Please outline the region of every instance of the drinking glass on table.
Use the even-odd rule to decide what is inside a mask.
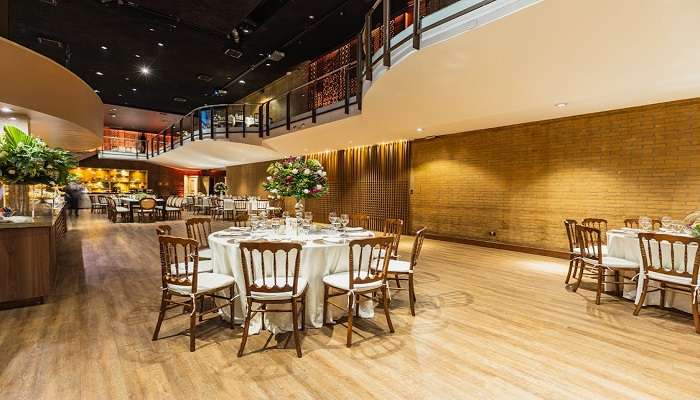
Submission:
[[[345,229],[349,222],[349,218],[348,214],[341,214],[340,219],[340,223],[342,227],[342,230],[345,231]]]
[[[337,214],[334,212],[330,212],[329,215],[329,222],[332,226],[334,230],[336,227]]]
[[[290,217],[290,213],[288,211],[284,211],[282,214],[283,219],[286,221],[286,219]]]
[[[258,226],[259,219],[258,215],[254,214],[250,215],[250,221],[251,231],[254,232],[255,232]]]
[[[302,232],[306,237],[308,240],[308,234],[309,236],[311,230],[312,222],[311,218],[303,218],[302,223]]]
[[[662,227],[666,230],[669,230],[672,226],[673,220],[672,218],[668,216],[665,216],[661,218],[661,223]]]
[[[650,231],[652,228],[652,222],[651,218],[643,216],[639,217],[639,225],[642,230],[646,231]]]
[[[306,219],[313,220],[313,216],[312,212],[306,211],[308,212],[304,212],[304,219]]]
[[[273,234],[277,234],[279,232],[280,224],[281,226],[280,219],[278,218],[272,218],[271,221],[271,226],[273,233]]]

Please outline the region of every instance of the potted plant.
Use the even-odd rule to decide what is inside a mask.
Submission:
[[[29,198],[30,186],[39,184],[54,187],[65,184],[68,178],[70,170],[76,166],[75,160],[70,153],[62,149],[49,147],[40,139],[31,136],[13,126],[6,125],[3,129],[4,133],[0,138],[0,181],[5,187],[5,203],[19,215],[31,215],[31,206]]]
[[[280,161],[272,163],[267,169],[268,176],[263,184],[263,188],[273,196],[294,197],[296,200],[295,210],[297,217],[303,215],[304,207],[303,200],[311,198],[319,198],[328,192],[328,183],[327,174],[320,162],[314,159],[305,159],[301,157],[290,157]]]

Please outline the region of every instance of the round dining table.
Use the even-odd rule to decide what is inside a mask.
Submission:
[[[638,235],[642,230],[631,228],[621,228],[607,231],[607,252],[608,256],[625,259],[636,263],[640,266],[637,286],[626,285],[623,294],[625,298],[632,299],[637,303],[640,297],[644,279],[642,255]],[[666,307],[670,307],[691,313],[691,294],[669,291],[666,297]],[[661,296],[659,291],[647,292],[645,305],[659,305]],[[670,244],[662,241],[663,266],[670,269]],[[696,248],[690,247],[688,253],[688,265],[692,267],[696,254]],[[655,265],[658,265],[658,244],[652,241],[652,255]],[[675,256],[676,264],[674,268],[683,269],[682,263],[685,257]],[[684,248],[679,242],[673,245],[675,254],[682,252]],[[681,237],[690,237],[690,235],[667,232],[658,232],[665,234],[670,234]],[[649,286],[656,286],[656,282],[651,282]]]
[[[319,328],[323,327],[323,302],[324,290],[323,277],[334,273],[348,271],[350,240],[375,236],[371,231],[351,232],[343,234],[325,229],[304,235],[274,233],[270,230],[251,232],[249,227],[243,228],[230,227],[226,230],[214,232],[208,237],[209,245],[212,251],[213,272],[232,276],[236,283],[236,290],[240,295],[235,304],[235,321],[241,322],[247,310],[247,301],[240,301],[247,296],[242,268],[239,242],[249,240],[266,240],[286,242],[296,241],[302,244],[299,276],[307,280],[305,320],[309,326]],[[293,330],[291,316],[286,313],[265,313],[265,328],[275,333]],[[372,318],[374,314],[374,303],[370,300],[360,301],[359,317]],[[262,314],[258,314],[251,320],[250,334],[259,333],[262,326]],[[222,310],[226,318],[231,318],[226,307],[226,311]],[[338,303],[344,296],[333,299]],[[289,308],[288,304],[283,304],[278,307]]]

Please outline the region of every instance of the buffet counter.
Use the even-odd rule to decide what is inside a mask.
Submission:
[[[43,303],[51,288],[55,279],[57,267],[56,258],[56,251],[67,230],[66,219],[66,209],[54,210],[54,215],[43,217],[35,217],[32,222],[22,223],[8,222],[0,223],[0,308],[5,308],[31,304]]]

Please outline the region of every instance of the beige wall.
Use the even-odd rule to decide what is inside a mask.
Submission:
[[[414,141],[412,148],[412,182],[411,213],[413,226],[426,225],[433,234],[498,241],[546,249],[564,249],[567,243],[562,224],[564,218],[602,217],[608,219],[612,226],[621,226],[625,217],[670,215],[679,219],[700,206],[700,99],[688,100],[444,136],[435,139]],[[496,231],[496,238],[489,237],[488,231]]]

